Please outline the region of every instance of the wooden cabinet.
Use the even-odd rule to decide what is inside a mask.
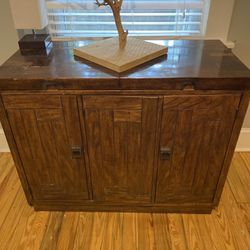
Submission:
[[[147,206],[159,206],[178,204],[213,204],[214,199],[230,139],[241,97],[241,94],[205,94],[167,95],[161,96],[147,95],[53,95],[39,94],[13,95],[3,95],[3,100],[12,132],[15,140],[29,186],[35,203],[42,204],[49,201],[53,203],[62,202],[74,202],[85,205],[109,204],[134,205],[139,204]]]
[[[240,99],[239,95],[199,95],[197,96],[165,96],[164,99],[161,129],[157,186],[156,199],[156,203],[164,203],[172,202],[176,203],[191,202],[213,202],[214,197],[226,152],[228,146]]]
[[[216,193],[241,98],[241,94],[214,94],[156,95],[81,95],[76,94],[70,95],[48,95],[44,94],[14,95],[4,95],[3,100],[10,125],[34,202],[39,207],[46,207],[61,209],[68,203],[74,208],[80,206],[95,209],[101,207],[108,210],[120,206],[127,208],[142,206],[142,211],[149,209],[160,211],[178,210],[169,208],[174,206],[190,204],[198,204],[198,211],[202,211],[202,203],[210,208],[214,202]]]
[[[158,102],[158,97],[132,97],[110,96],[90,96],[88,97],[83,97],[83,107],[87,141],[88,147],[88,152],[93,191],[93,199],[97,201],[130,202],[152,202],[153,175],[156,168],[154,159],[156,143],[156,133]]]
[[[6,107],[10,125],[14,135],[17,146],[27,179],[31,189],[32,195],[35,200],[81,200],[88,199],[88,191],[86,178],[85,163],[82,152],[82,143],[80,125],[78,114],[76,96],[42,95],[10,95],[4,97],[4,102]]]
[[[121,74],[117,74],[101,68],[73,56],[72,48],[83,43],[74,41],[65,43],[58,42],[53,43],[53,52],[49,55],[22,55],[19,51],[0,67],[0,117],[27,200],[37,210],[131,211],[148,212],[187,212],[208,213],[218,205],[248,105],[250,97],[250,72],[220,41],[173,41],[169,47],[168,55]],[[160,41],[161,44],[170,45],[167,41]]]

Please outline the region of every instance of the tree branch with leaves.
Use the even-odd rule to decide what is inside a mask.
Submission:
[[[128,30],[124,31],[123,25],[122,25],[120,13],[123,1],[124,0],[105,0],[99,1],[101,0],[96,0],[96,5],[97,3],[98,7],[106,6],[110,6],[111,9],[113,13],[117,29],[119,36],[119,44],[120,48],[124,48],[126,45],[128,33]]]

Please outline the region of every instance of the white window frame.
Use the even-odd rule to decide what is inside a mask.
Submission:
[[[191,0],[187,0],[189,3],[182,3],[172,0],[174,1],[168,1],[157,4],[157,9],[183,9],[189,8],[198,9],[202,9],[202,23],[203,25],[201,29],[201,34],[196,36],[139,36],[138,38],[155,40],[156,39],[177,39],[181,38],[190,39],[199,39],[204,37],[206,32],[208,20],[208,16],[210,7],[211,0],[199,1]],[[60,3],[60,0],[47,0],[46,5],[48,9],[80,9],[95,10],[99,8],[95,4],[95,0],[72,0],[71,4],[67,3],[67,1],[63,0]],[[123,3],[122,9],[126,10],[135,9],[139,9],[143,7],[144,10],[155,8],[154,0],[150,1],[145,1],[135,2],[136,0],[131,1],[131,2],[124,0]],[[77,40],[87,40],[91,39],[94,40],[100,40],[106,37],[66,37],[68,38],[60,37],[54,37],[53,39],[54,41]],[[108,13],[94,13],[94,15],[108,15]],[[121,13],[121,16],[131,15],[133,14],[127,13]],[[91,15],[91,12],[85,14],[81,13],[78,15]],[[147,13],[142,13],[140,14],[148,16]],[[64,15],[68,15],[65,12]],[[168,15],[165,12],[164,15]],[[97,33],[94,30],[93,33]],[[149,14],[152,16],[152,13]],[[112,13],[109,14],[112,15]],[[159,14],[156,15],[159,16]],[[126,24],[126,22],[123,23]]]

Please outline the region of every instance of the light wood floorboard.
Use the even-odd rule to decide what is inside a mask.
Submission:
[[[172,249],[181,250],[192,249],[211,250],[215,249],[219,250],[228,249],[250,250],[250,153],[236,153],[234,157],[224,189],[220,204],[210,215],[166,214],[121,213],[61,212],[36,212],[27,204],[10,154],[1,152],[0,157],[0,250],[13,250],[17,249],[24,250],[29,249],[33,250],[74,249],[93,250],[97,249],[120,250],[163,250]]]

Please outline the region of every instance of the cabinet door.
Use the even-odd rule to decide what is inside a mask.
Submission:
[[[143,202],[147,202],[151,201],[152,186],[153,182],[154,162],[157,115],[158,98],[129,97],[111,96],[85,96],[83,99],[88,150],[94,200],[101,201],[134,202],[138,201]]]
[[[156,198],[157,203],[172,202],[212,202],[222,167],[239,103],[240,96],[236,95],[227,95],[223,96],[217,95],[207,95],[205,96],[181,96],[165,97],[164,102],[160,141],[158,176]]]
[[[30,185],[33,197],[37,200],[49,199],[58,200],[65,200],[88,199],[88,191],[86,182],[85,163],[82,154],[82,143],[76,96],[40,95],[10,95],[4,97],[4,103],[6,108],[10,123],[28,181]]]

